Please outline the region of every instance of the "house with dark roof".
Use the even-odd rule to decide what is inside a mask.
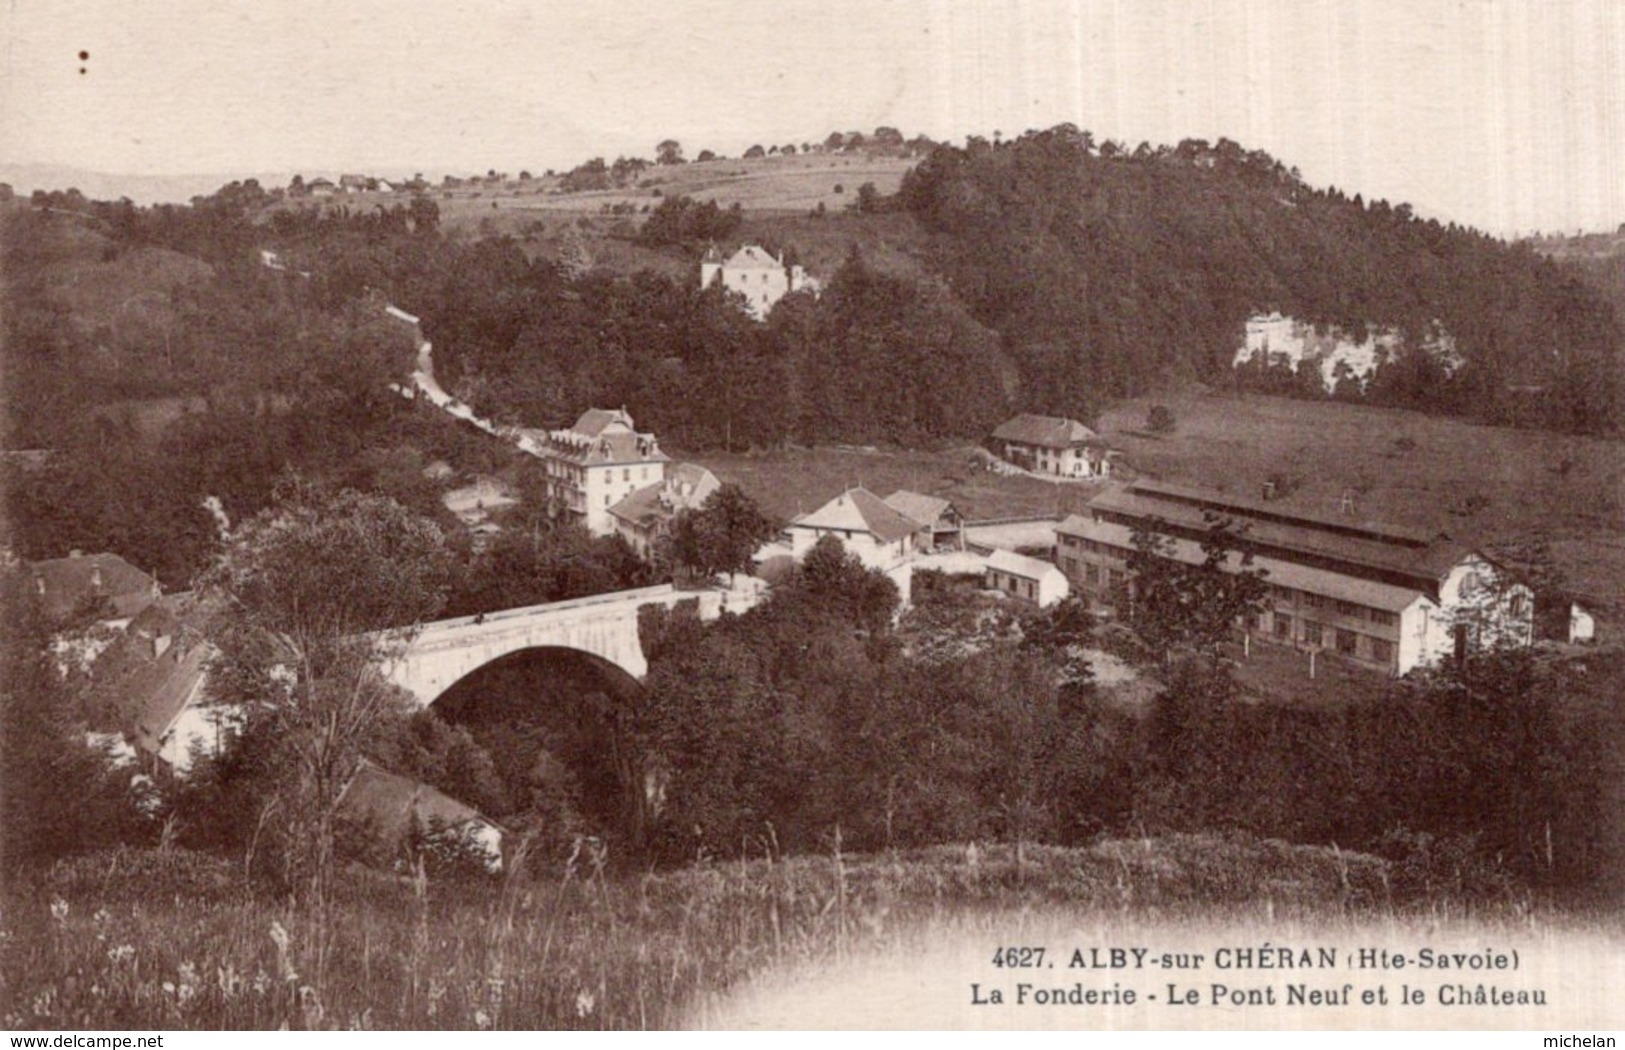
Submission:
[[[30,563],[27,570],[45,615],[55,624],[77,626],[95,622],[121,627],[160,597],[158,581],[114,553],[84,554],[75,550],[67,557]]]
[[[697,510],[721,485],[713,472],[696,464],[681,463],[668,466],[663,481],[635,490],[609,509],[616,531],[641,558],[648,560],[652,557],[661,538],[667,534],[677,515],[686,510]]]
[[[218,754],[236,728],[236,709],[205,704],[209,663],[218,653],[208,642],[185,647],[170,645],[165,652],[117,683],[127,712],[125,736],[152,769],[184,775],[190,770],[196,753]]]
[[[338,799],[339,810],[347,817],[364,823],[384,843],[393,848],[402,849],[414,833],[449,832],[483,854],[483,862],[489,871],[501,870],[504,829],[474,808],[414,778],[390,772],[364,759]]]
[[[846,490],[813,512],[797,517],[787,527],[792,558],[799,563],[821,538],[833,536],[870,568],[889,570],[912,558],[920,549],[921,523],[897,510],[865,488],[859,487]]]
[[[1031,472],[1078,479],[1103,479],[1111,475],[1111,449],[1101,437],[1083,424],[1071,419],[1022,413],[1000,425],[991,436],[992,450],[1003,459]]]
[[[527,435],[527,446],[543,458],[546,469],[548,498],[555,511],[581,522],[593,535],[610,536],[618,530],[609,509],[638,489],[664,482],[668,460],[653,433],[637,433],[632,418],[624,408],[618,410],[590,409],[583,413],[572,427]]]
[[[1269,608],[1253,622],[1239,626],[1252,637],[1334,654],[1353,662],[1397,674],[1486,647],[1529,644],[1533,638],[1533,591],[1479,551],[1446,537],[1378,523],[1292,511],[1274,503],[1184,486],[1143,480],[1105,490],[1057,528],[1057,563],[1076,589],[1107,606],[1133,595],[1128,562],[1136,530],[1167,538],[1171,556],[1194,565],[1204,560],[1202,545],[1218,520],[1231,523],[1229,568],[1239,568],[1245,554],[1250,568],[1262,569],[1269,589]]]
[[[964,550],[963,517],[948,499],[900,489],[887,497],[884,502],[890,507],[919,524],[921,533],[917,545],[921,551]]]

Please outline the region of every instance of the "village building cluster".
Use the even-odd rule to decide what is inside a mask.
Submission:
[[[863,565],[894,579],[906,607],[921,569],[974,580],[983,593],[1045,609],[1076,596],[1102,617],[1125,613],[1136,597],[1131,565],[1137,537],[1159,536],[1166,554],[1184,563],[1203,563],[1216,521],[1224,522],[1225,569],[1262,571],[1267,607],[1235,626],[1245,639],[1338,659],[1378,674],[1399,675],[1497,645],[1533,643],[1535,592],[1482,551],[1440,535],[1287,509],[1271,498],[1253,499],[1136,477],[1106,440],[1076,419],[1021,413],[995,428],[985,443],[989,468],[1094,490],[1079,514],[973,522],[940,495],[899,489],[882,499],[859,483],[787,523],[780,536],[757,551],[753,595],[831,537]],[[206,702],[209,666],[215,655],[189,594],[164,595],[153,577],[111,553],[72,556],[34,563],[25,569],[48,617],[81,627],[58,638],[58,661],[94,665],[117,702],[95,728],[94,738],[150,775],[185,775],[198,754],[218,751],[234,728],[234,713]],[[588,408],[568,427],[546,430],[498,427],[476,418],[422,372],[436,404],[541,460],[547,511],[600,537],[619,536],[640,559],[656,560],[679,514],[700,509],[721,486],[715,474],[696,464],[672,462],[653,432],[639,430],[627,409]],[[468,827],[498,855],[502,831],[475,811],[415,781],[369,765],[346,790],[350,804],[395,830],[433,819]],[[713,249],[702,265],[702,287],[721,283],[760,321],[786,294],[818,288],[814,278],[749,244],[724,261]],[[443,494],[442,503],[469,531],[476,548],[501,530],[501,514],[522,502],[510,480],[483,474]],[[1590,641],[1595,629],[1590,613],[1576,605],[1570,609],[1569,640]],[[424,473],[448,484],[455,471],[439,462]]]

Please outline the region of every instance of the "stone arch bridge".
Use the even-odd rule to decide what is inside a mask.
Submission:
[[[719,590],[681,591],[669,584],[433,622],[421,626],[399,651],[387,655],[381,667],[386,678],[409,692],[425,708],[463,678],[500,658],[528,649],[561,648],[588,653],[641,680],[649,670],[638,632],[638,610],[649,605],[672,608],[684,602],[696,601],[701,619],[715,619],[725,610],[742,611],[753,603],[754,594]]]

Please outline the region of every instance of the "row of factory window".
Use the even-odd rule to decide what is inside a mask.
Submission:
[[[1247,625],[1252,631],[1266,634],[1282,642],[1294,642],[1324,650],[1334,650],[1343,655],[1392,665],[1395,651],[1393,641],[1308,619],[1295,620],[1290,614],[1277,611],[1270,615],[1270,630],[1264,633],[1262,615],[1249,616]],[[1060,565],[1069,577],[1080,578],[1086,586],[1116,589],[1126,584],[1127,575],[1124,571],[1063,556]],[[1314,597],[1326,607],[1339,611],[1352,603],[1337,603],[1318,595]],[[1373,615],[1384,611],[1371,609]]]
[[[1329,609],[1339,615],[1351,618],[1367,620],[1380,626],[1396,626],[1398,621],[1397,613],[1343,600],[1334,599],[1308,591],[1298,591],[1288,588],[1271,585],[1270,596],[1277,607],[1294,607],[1306,609]]]
[[[1287,614],[1276,612],[1270,615],[1271,622],[1268,634],[1283,642],[1294,642],[1324,650],[1334,650],[1342,655],[1388,664],[1394,661],[1395,649],[1392,641],[1306,619],[1298,620]],[[1256,632],[1262,628],[1262,617],[1255,615],[1248,618],[1248,627]]]
[[[1398,617],[1394,612],[1329,597],[1312,592],[1272,585],[1269,589],[1270,596],[1277,607],[1329,610],[1341,616],[1368,621],[1379,626],[1397,627]],[[1063,534],[1059,538],[1062,548],[1080,548],[1091,553],[1119,560],[1126,559],[1130,551],[1098,541]],[[1118,581],[1108,581],[1104,574],[1108,572],[1120,577],[1121,573],[1103,566],[1098,567],[1099,575],[1095,573],[1096,567],[1084,562],[1082,578],[1086,584],[1115,585]],[[1070,563],[1077,564],[1074,559],[1062,557],[1063,569]],[[1068,570],[1069,575],[1077,577],[1077,570]]]

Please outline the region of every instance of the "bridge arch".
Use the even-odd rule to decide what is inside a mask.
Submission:
[[[646,675],[648,666],[638,633],[638,610],[646,606],[670,607],[689,601],[697,602],[699,615],[707,620],[719,615],[727,596],[715,591],[682,592],[669,584],[434,622],[420,627],[381,662],[385,677],[408,691],[421,706],[428,706],[453,685],[481,667],[523,650],[542,648],[574,649],[604,660],[638,681]]]
[[[582,819],[591,827],[610,829],[640,843],[653,803],[642,753],[630,732],[632,717],[643,703],[644,686],[619,666],[594,654],[558,646],[538,646],[514,651],[473,670],[442,693],[430,708],[441,721],[467,729],[488,753],[516,805],[528,806],[540,802],[544,814],[551,804]]]
[[[664,786],[651,779],[629,734],[625,714],[640,705],[648,665],[639,634],[639,611],[647,606],[669,608],[692,603],[701,619],[715,619],[725,609],[743,610],[756,602],[757,593],[684,591],[665,585],[428,623],[404,635],[380,637],[380,671],[426,708],[433,706],[442,719],[474,728],[470,721],[500,726],[487,745],[502,750],[510,783],[524,782],[551,751],[540,743],[550,738],[553,747],[571,754],[570,769],[595,817],[624,830],[635,844],[640,843]],[[509,697],[488,704],[477,697],[481,683],[523,667],[544,669],[538,687],[530,690],[531,711]]]

